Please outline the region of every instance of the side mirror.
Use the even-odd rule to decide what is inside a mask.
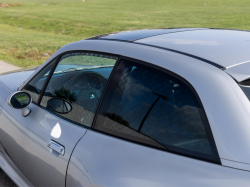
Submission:
[[[49,100],[48,99],[47,106],[48,108],[53,111],[61,114],[65,114],[68,113],[72,110],[72,106],[68,101],[61,98],[53,98]]]
[[[19,91],[17,92],[16,92],[9,97],[8,101],[7,101],[9,105],[13,108],[17,109],[21,109],[22,111],[23,118],[24,117],[25,117],[29,115],[31,111],[28,107],[32,100],[30,95],[27,92]]]

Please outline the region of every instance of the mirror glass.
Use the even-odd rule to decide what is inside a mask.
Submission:
[[[28,93],[24,92],[19,92],[15,93],[10,99],[10,102],[11,106],[17,109],[21,109],[26,107],[30,104],[31,100],[31,98]]]
[[[57,112],[58,113],[63,113],[61,114],[69,113],[72,109],[72,105],[67,101],[63,99],[59,98],[53,98],[49,100],[47,104],[47,107],[53,111]]]

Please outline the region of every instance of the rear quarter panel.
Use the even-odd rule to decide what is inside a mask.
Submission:
[[[238,186],[245,187],[249,186],[250,182],[250,173],[245,171],[230,168],[215,164],[197,160],[159,150],[136,144],[88,130],[84,137],[80,141],[76,147],[71,158],[70,163],[68,168],[66,186],[101,187],[157,187],[174,186],[197,187],[219,187],[223,186],[232,187]]]

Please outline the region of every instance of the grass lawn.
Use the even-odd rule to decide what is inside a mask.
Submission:
[[[22,5],[5,8],[0,8],[0,59],[21,67],[27,67],[37,65],[42,63],[52,54],[65,44],[86,38],[92,36],[112,32],[150,28],[192,27],[203,27],[224,28],[245,29],[250,30],[250,5],[249,0],[157,0],[84,0],[49,0],[0,0],[0,3],[13,3]]]

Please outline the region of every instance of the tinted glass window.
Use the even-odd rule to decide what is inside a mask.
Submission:
[[[87,126],[91,126],[96,110],[98,104],[114,65],[118,58],[114,56],[100,54],[94,53],[73,53],[62,56],[58,65],[55,70],[51,79],[46,89],[40,105],[56,113],[55,109],[58,108],[58,114],[66,118],[76,122]],[[61,112],[62,108],[50,105],[54,103],[60,106],[69,106],[70,108],[69,112]],[[54,98],[53,102],[50,100]],[[67,102],[63,102],[65,99]]]
[[[249,100],[250,100],[250,80],[246,80],[244,81],[239,83],[240,88],[241,88]]]
[[[103,132],[134,141],[178,153],[208,160],[216,160],[217,156],[215,148],[204,113],[201,106],[192,90],[185,83],[170,75],[154,69],[130,61],[122,60],[117,69],[113,77],[106,93],[95,124],[94,128]]]
[[[41,93],[43,87],[50,72],[54,66],[57,60],[56,59],[53,61],[48,65],[41,71],[36,76],[36,77],[31,80],[22,90],[27,92],[31,95],[32,99],[33,102],[39,104],[37,103]]]

